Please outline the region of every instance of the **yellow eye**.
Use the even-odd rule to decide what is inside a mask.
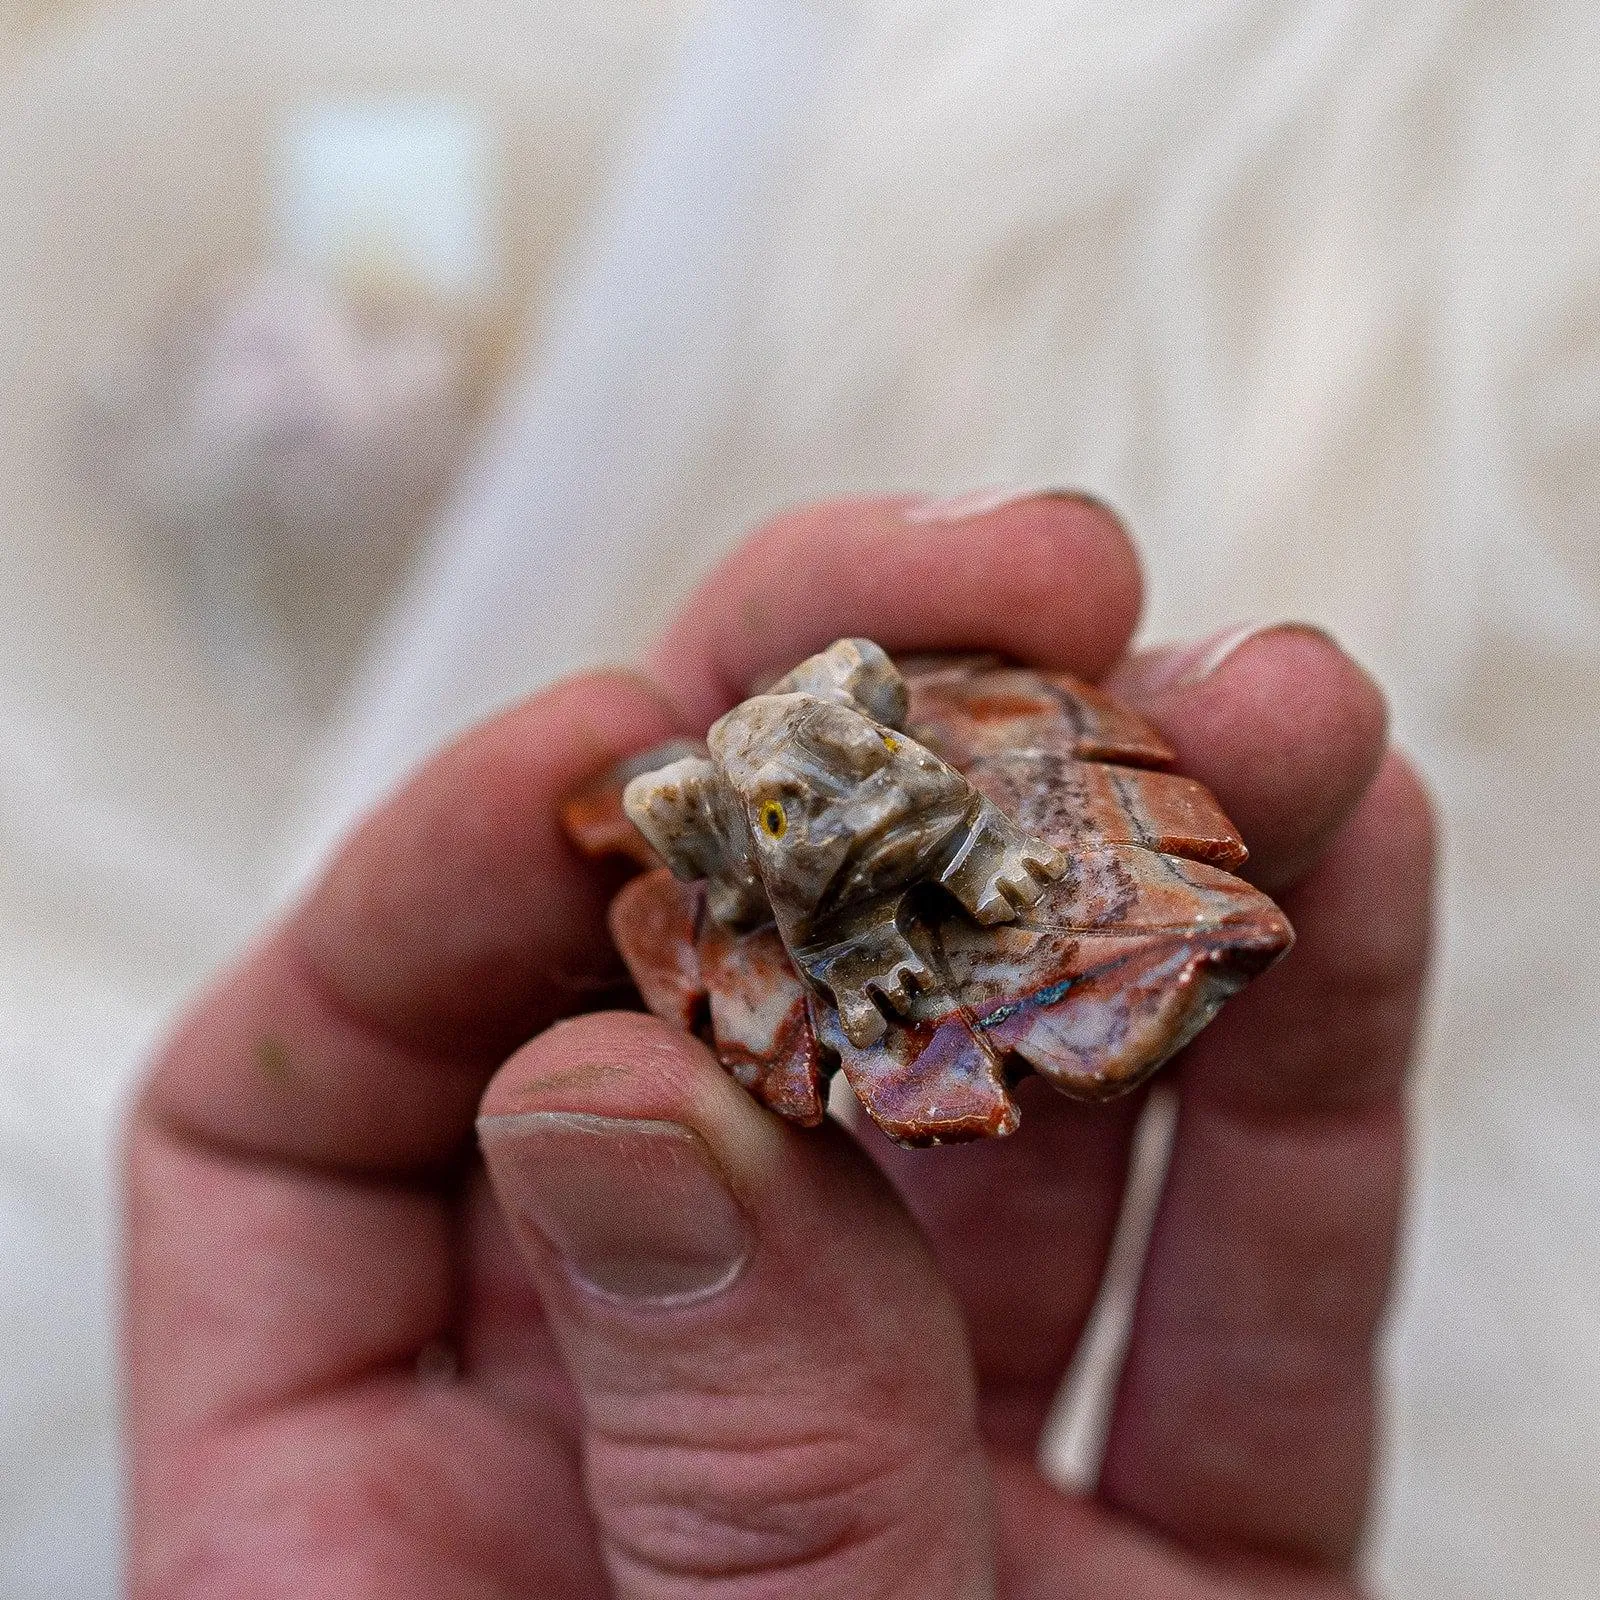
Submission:
[[[775,800],[769,800],[763,804],[760,810],[760,823],[763,830],[774,839],[781,839],[787,830],[787,820],[785,810],[781,803]]]
[[[883,741],[885,748],[891,753],[897,752],[900,748],[900,741],[892,735],[888,734],[883,734]]]

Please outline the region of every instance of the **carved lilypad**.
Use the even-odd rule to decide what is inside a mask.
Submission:
[[[611,933],[649,1009],[708,1040],[730,1073],[772,1110],[806,1126],[822,1120],[831,1072],[841,1068],[862,1107],[893,1140],[923,1146],[1012,1132],[1020,1114],[1007,1086],[1030,1069],[1070,1096],[1098,1101],[1136,1086],[1200,1030],[1227,999],[1293,943],[1289,922],[1268,897],[1232,874],[1247,856],[1239,835],[1202,784],[1167,771],[1174,754],[1143,719],[1077,679],[1015,667],[990,656],[911,658],[898,663],[907,694],[894,728],[961,776],[1001,814],[1006,840],[1023,843],[1034,873],[1007,920],[985,924],[949,888],[956,870],[900,891],[888,911],[914,981],[887,1003],[878,991],[872,1029],[843,1025],[824,961],[811,949],[792,956],[795,922],[762,915],[759,884],[743,915],[713,916],[705,882],[684,882],[659,865],[626,883],[610,908]],[[629,780],[686,758],[689,773],[712,761],[705,746],[681,741],[632,761],[571,800],[563,816],[573,841],[589,855],[659,859],[629,821],[622,799]],[[850,913],[837,926],[866,927],[865,913]],[[869,722],[898,750],[891,725]]]

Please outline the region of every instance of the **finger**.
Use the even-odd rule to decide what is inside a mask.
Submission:
[[[1427,797],[1404,761],[1394,755],[1315,868],[1284,900],[1299,933],[1295,952],[1231,1006],[1190,1051],[1180,1074],[1181,1108],[1172,1165],[1156,1225],[1104,1464],[1101,1491],[1108,1501],[1199,1548],[1244,1547],[1341,1565],[1351,1558],[1365,1514],[1372,1449],[1374,1346],[1388,1289],[1402,1189],[1404,1142],[1402,1093],[1428,951],[1432,840]]]
[[[523,1318],[512,1377],[503,1317],[470,1340],[461,1382],[450,1379],[459,1255],[451,1211],[437,1194],[265,1162],[221,1162],[215,1152],[147,1129],[135,1145],[131,1259],[129,1592],[135,1596],[275,1593],[354,1600],[448,1594],[531,1594],[594,1600],[606,1592],[575,1473],[575,1430],[564,1426],[556,1391],[562,1370],[541,1345],[538,1315]],[[478,1302],[487,1289],[475,1249],[468,1254]],[[539,1507],[541,1538],[527,1538],[528,1506]]]
[[[1159,648],[1130,657],[1107,679],[1106,689],[1151,720],[1174,747],[1177,770],[1206,784],[1249,846],[1250,858],[1243,875],[1270,891],[1291,884],[1315,860],[1369,785],[1384,754],[1387,715],[1383,693],[1351,657],[1320,629],[1293,623],[1235,629],[1198,644]]]
[[[1145,1098],[1137,1094],[1103,1106],[1070,1102],[1037,1078],[1017,1085],[1023,1125],[1011,1137],[930,1152],[902,1150],[864,1127],[860,1132],[921,1226],[966,1317],[979,1389],[979,1425],[991,1446],[1032,1455],[1098,1294],[1121,1205],[1134,1130]]]
[[[934,1245],[945,1277],[956,1287],[972,1328],[985,1431],[992,1442],[1032,1451],[1093,1306],[1122,1199],[1130,1145],[1142,1097],[1099,1107],[1077,1105],[1034,1083],[1017,1136],[991,1145],[940,1152],[937,1158],[885,1148],[883,1158]],[[1244,833],[1257,879],[1275,887],[1293,877],[1347,820],[1382,757],[1385,717],[1381,694],[1359,667],[1326,636],[1311,629],[1288,627],[1257,632],[1221,654],[1210,644],[1193,650],[1187,672],[1173,672],[1171,655],[1136,658],[1112,676],[1121,697],[1152,719],[1179,752],[1179,768],[1205,781]]]
[[[960,1318],[912,1224],[877,1171],[841,1129],[799,1133],[755,1105],[698,1042],[650,1017],[604,1013],[574,1020],[535,1039],[494,1079],[479,1131],[498,1200],[522,1243],[583,1406],[585,1471],[604,1556],[619,1600],[851,1595],[977,1597],[994,1593],[991,1488],[974,1424],[971,1380]]]
[[[703,727],[766,678],[843,636],[868,635],[890,651],[990,650],[1097,679],[1124,650],[1139,614],[1141,585],[1136,553],[1113,514],[1084,496],[1049,494],[1020,497],[974,512],[970,501],[931,509],[904,497],[827,503],[780,517],[743,544],[692,596],[681,616],[649,655],[649,670],[672,694],[690,721]]]
[[[1000,1508],[1001,1592],[1010,1600],[1244,1600],[1358,1600],[1355,1587],[1322,1569],[1253,1552],[1230,1552],[1224,1559],[1211,1562],[1175,1546],[1146,1526],[1113,1510],[1091,1495],[1066,1494],[1047,1482],[1030,1462],[1003,1459],[996,1464],[997,1500]]]
[[[577,786],[618,759],[679,730],[652,687],[627,673],[580,677],[535,698],[470,732],[425,767],[354,833],[302,905],[195,1007],[159,1063],[143,1101],[146,1115],[209,1143],[266,1157],[365,1171],[417,1172],[458,1148],[492,1066],[528,1034],[613,988],[622,976],[603,929],[610,884],[573,850],[559,829],[558,804]]]
[[[141,1437],[197,1427],[401,1363],[439,1334],[450,1303],[451,1244],[445,1198],[431,1185],[468,1136],[478,1097],[505,1042],[582,1003],[603,975],[605,885],[568,848],[554,820],[559,798],[614,758],[671,732],[671,716],[643,682],[620,674],[581,679],[533,700],[469,735],[435,761],[356,834],[305,903],[198,1006],[169,1047],[141,1098],[130,1133],[129,1362],[132,1423]]]

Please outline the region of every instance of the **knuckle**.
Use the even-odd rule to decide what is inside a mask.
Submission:
[[[910,1540],[926,1547],[933,1526],[958,1516],[962,1487],[972,1482],[977,1446],[893,1438],[863,1423],[717,1444],[665,1434],[591,1434],[587,1469],[609,1559],[628,1573],[632,1591],[651,1595],[700,1594],[707,1584],[730,1594],[761,1586],[776,1574],[804,1570],[804,1593],[876,1593],[867,1579],[904,1562],[900,1548]]]

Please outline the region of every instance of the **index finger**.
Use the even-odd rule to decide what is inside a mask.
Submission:
[[[588,674],[545,692],[472,730],[434,759],[350,836],[310,895],[200,1001],[170,1043],[142,1098],[142,1114],[192,1139],[242,1155],[374,1173],[404,1174],[445,1161],[467,1135],[483,1085],[511,1048],[558,1017],[592,1004],[623,979],[603,930],[610,883],[568,845],[557,822],[558,805],[573,788],[621,758],[680,731],[657,690],[631,673]]]
[[[818,504],[778,518],[747,541],[702,584],[651,654],[648,666],[693,723],[703,727],[759,684],[841,637],[866,634],[889,651],[993,650],[1032,664],[1096,680],[1122,655],[1138,619],[1143,590],[1137,557],[1127,533],[1109,509],[1078,493],[1050,492],[925,503],[905,496]]]

